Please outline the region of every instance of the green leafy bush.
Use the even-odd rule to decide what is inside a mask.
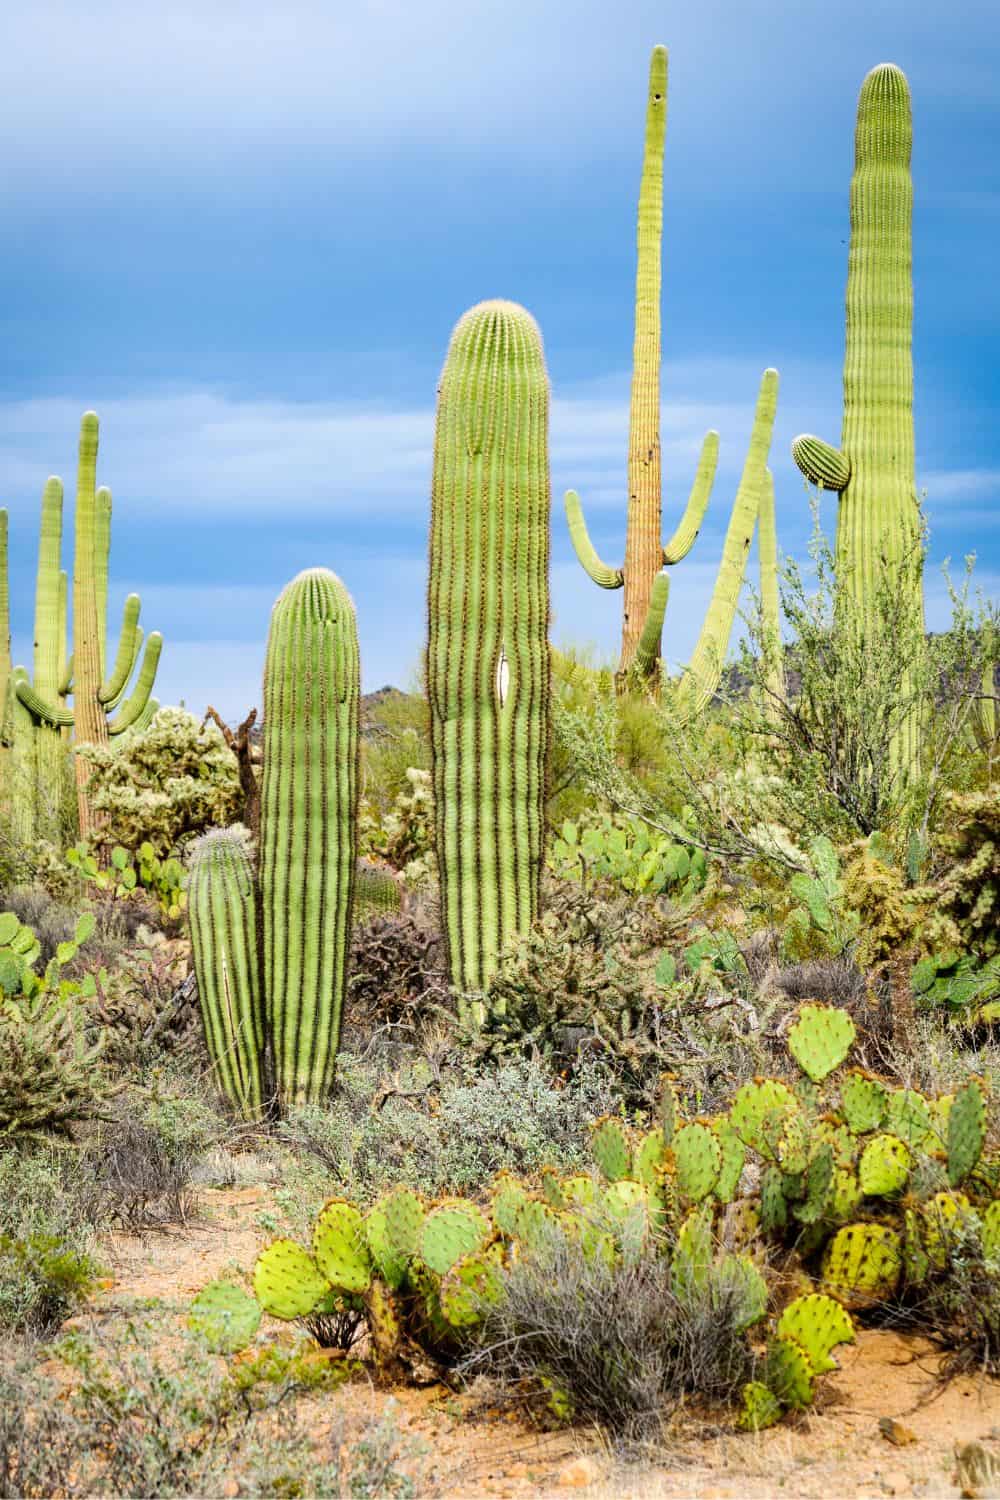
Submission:
[[[707,873],[707,861],[702,851],[690,849],[650,829],[640,819],[616,820],[607,816],[584,826],[567,820],[550,848],[549,867],[558,877],[587,883],[606,878],[635,894],[657,895],[665,892],[682,901],[691,897],[703,888]]]
[[[94,889],[114,899],[125,900],[145,892],[156,901],[163,915],[175,921],[180,918],[186,906],[187,873],[179,860],[172,857],[160,859],[149,841],[142,843],[134,855],[119,844],[111,848],[107,863],[102,866],[97,855],[84,840],[65,851],[66,864]]]

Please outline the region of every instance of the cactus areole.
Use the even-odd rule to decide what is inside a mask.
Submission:
[[[357,851],[360,668],[354,607],[345,587],[331,571],[319,568],[302,572],[282,592],[272,610],[264,679],[264,766],[261,805],[260,874],[264,946],[264,982],[277,1092],[281,1104],[319,1101],[332,1087],[348,961]]]
[[[489,982],[504,942],[528,929],[537,912],[543,852],[543,809],[549,721],[548,572],[550,497],[548,454],[548,384],[539,329],[525,309],[508,302],[491,300],[466,312],[453,333],[439,387],[432,488],[427,685],[431,715],[433,779],[443,922],[452,984],[463,993],[482,991]]]

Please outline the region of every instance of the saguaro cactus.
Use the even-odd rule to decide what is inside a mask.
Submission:
[[[657,580],[662,568],[681,562],[694,544],[708,503],[718,459],[719,434],[712,430],[706,435],[694,482],[683,516],[673,536],[665,544],[662,539],[660,412],[663,173],[667,109],[668,55],[665,47],[656,46],[651,56],[647,101],[645,145],[638,209],[635,323],[628,459],[628,500],[625,563],[620,569],[605,565],[590,542],[578,493],[570,490],[564,500],[571,538],[578,558],[592,580],[605,589],[624,588],[622,642],[618,681],[622,686],[633,663],[644,674],[652,670],[658,660],[666,590]]]
[[[550,490],[547,437],[548,387],[540,333],[530,314],[514,303],[489,300],[467,311],[453,331],[439,387],[432,487],[427,668],[438,855],[445,936],[451,981],[463,993],[483,990],[495,970],[499,950],[511,936],[526,931],[537,912],[543,849],[543,806],[549,725],[548,573]]]
[[[882,63],[867,75],[860,90],[855,139],[855,163],[850,192],[851,233],[848,264],[842,432],[839,450],[811,435],[798,436],[791,447],[794,459],[807,480],[839,494],[835,550],[838,584],[847,590],[866,629],[877,632],[879,599],[903,591],[921,633],[923,620],[921,521],[916,491],[913,423],[911,103],[907,79],[897,66]],[[903,731],[903,754],[912,754],[918,726],[915,716]]]
[[[73,588],[74,654],[69,657],[66,638],[67,581],[60,569],[63,494],[61,481],[51,477],[44,488],[36,599],[34,681],[22,670],[15,683],[16,696],[37,727],[38,805],[47,819],[60,802],[64,754],[59,729],[73,727],[75,744],[108,744],[109,737],[120,734],[151,718],[151,693],[163,641],[158,631],[150,635],[132,694],[122,703],[142,642],[139,596],[131,594],[125,602],[121,636],[113,669],[106,675],[106,622],[112,493],[107,488],[95,489],[99,422],[95,413],[87,412],[81,422],[75,526],[75,551]],[[86,796],[87,767],[80,757],[75,757],[80,831],[85,838],[94,830],[95,821]],[[74,708],[66,708],[66,694],[73,693]],[[114,719],[107,715],[122,704]]]
[[[191,854],[188,905],[194,963],[206,1044],[219,1087],[234,1108],[247,1119],[258,1119],[265,1108],[263,1000],[259,977],[255,877],[246,830],[237,827],[209,832],[196,843]]]
[[[766,668],[764,709],[775,717],[777,706],[783,692],[784,678],[780,620],[780,607],[774,486],[771,470],[767,469],[764,477],[759,514],[758,546],[760,575],[762,646]]]
[[[272,1036],[277,1091],[282,1104],[319,1100],[333,1083],[348,960],[356,862],[359,752],[359,654],[353,603],[339,578],[324,568],[303,571],[283,590],[272,611],[264,679],[264,765],[261,804],[260,877],[263,917],[266,1012]]]

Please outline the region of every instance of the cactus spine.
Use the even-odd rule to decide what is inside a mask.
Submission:
[[[258,1119],[264,1111],[265,1097],[262,1060],[264,1055],[264,1024],[259,972],[255,876],[246,831],[237,827],[210,832],[197,842],[192,853],[188,891],[188,906],[193,954],[206,1045],[220,1090],[245,1119]]]
[[[138,595],[130,595],[125,604],[119,647],[111,674],[105,677],[107,593],[112,494],[106,488],[96,489],[98,418],[88,411],[81,422],[75,525],[75,551],[73,584],[74,652],[69,657],[66,639],[67,581],[60,569],[62,518],[62,484],[50,478],[44,490],[36,599],[34,682],[22,668],[15,675],[15,693],[36,731],[38,795],[43,830],[49,837],[57,828],[64,765],[59,730],[73,727],[75,744],[107,744],[109,738],[135,727],[147,710],[162,644],[160,633],[150,634],[132,693],[113,719],[107,715],[121,703],[137,660],[144,633],[138,625],[140,606]],[[87,838],[97,823],[86,796],[87,768],[81,757],[75,757],[80,833]],[[64,705],[68,692],[74,694],[72,711]]]
[[[346,979],[356,866],[359,750],[359,653],[353,603],[339,578],[324,568],[303,571],[283,590],[272,611],[264,679],[264,769],[262,790],[260,876],[263,916],[265,993],[278,1094],[283,1103],[319,1100],[332,1086]]]
[[[453,332],[439,387],[432,486],[427,683],[431,717],[432,763],[443,920],[451,981],[461,992],[482,991],[495,969],[498,952],[508,939],[527,930],[537,912],[543,851],[543,806],[549,723],[548,572],[550,493],[548,457],[548,385],[540,333],[530,314],[514,303],[491,300],[468,310]]]
[[[922,526],[916,490],[913,422],[911,105],[907,78],[897,66],[882,63],[867,75],[860,90],[855,139],[855,163],[850,192],[851,234],[848,265],[842,433],[839,450],[808,434],[793,442],[793,457],[808,481],[839,493],[835,551],[838,579],[854,601],[865,630],[878,632],[878,602],[888,588],[907,597],[919,631],[923,631]],[[916,717],[902,730],[902,752],[908,759],[916,749]]]

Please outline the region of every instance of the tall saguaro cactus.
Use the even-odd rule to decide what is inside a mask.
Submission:
[[[239,827],[213,830],[197,841],[192,852],[188,890],[188,909],[194,962],[206,1044],[220,1090],[244,1119],[259,1119],[265,1107],[263,1002],[259,976],[256,882],[247,832]]]
[[[543,851],[543,807],[549,726],[548,568],[550,513],[548,446],[548,384],[539,329],[525,309],[506,301],[487,301],[466,312],[453,331],[439,387],[432,486],[427,683],[431,715],[432,763],[443,920],[451,981],[462,993],[481,991],[489,981],[504,942],[528,928],[537,912]]]
[[[667,106],[668,57],[666,47],[656,46],[651,57],[647,102],[645,145],[638,209],[635,323],[628,459],[628,504],[624,567],[614,569],[603,563],[590,541],[578,494],[571,490],[565,496],[567,519],[576,555],[592,580],[605,589],[624,588],[622,642],[618,679],[621,685],[633,664],[646,674],[653,669],[658,658],[666,593],[656,580],[663,567],[675,565],[687,555],[696,540],[709,499],[718,459],[719,435],[712,430],[706,435],[692,490],[679,525],[670,540],[662,542],[662,494],[660,417],[663,172]]]
[[[867,75],[860,90],[855,137],[855,162],[850,191],[851,235],[848,262],[842,432],[839,449],[809,434],[794,439],[793,457],[807,480],[839,495],[835,550],[838,584],[846,589],[866,630],[878,633],[878,599],[903,593],[918,629],[923,630],[921,520],[916,490],[913,411],[911,103],[907,78],[897,66],[882,63]],[[913,755],[918,725],[915,716],[903,729],[901,752],[906,759]]]
[[[76,505],[73,592],[74,653],[69,656],[67,640],[68,581],[60,566],[63,494],[61,480],[51,477],[44,489],[36,594],[34,680],[21,668],[15,675],[15,693],[20,704],[35,726],[38,832],[52,838],[57,831],[66,751],[59,730],[73,727],[75,744],[107,744],[109,739],[148,722],[156,708],[151,693],[163,641],[158,631],[149,636],[134,688],[123,704],[144,636],[139,624],[140,600],[134,593],[126,598],[119,646],[111,672],[106,671],[107,605],[112,493],[106,488],[96,488],[98,417],[87,411],[81,424]],[[87,797],[87,767],[80,757],[75,757],[80,832],[85,838],[95,830],[95,819]],[[66,695],[73,694],[73,709],[66,708]]]
[[[349,952],[357,846],[360,669],[353,602],[339,579],[329,570],[318,568],[302,572],[283,590],[272,611],[264,679],[264,768],[261,801],[260,878],[263,920],[265,996],[279,1100],[284,1104],[320,1100],[333,1083]]]

